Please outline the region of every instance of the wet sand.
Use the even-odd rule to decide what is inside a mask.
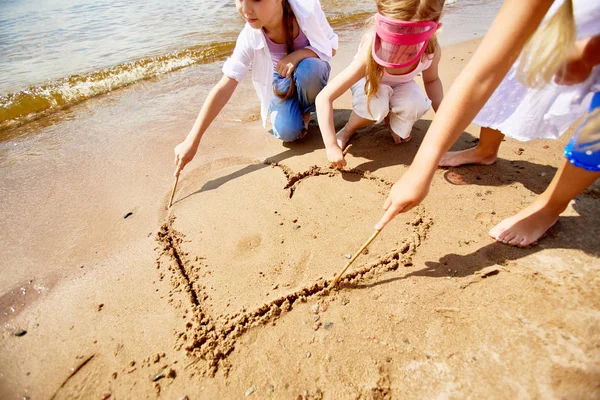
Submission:
[[[526,206],[552,179],[571,131],[558,141],[504,142],[496,165],[485,167],[470,166],[437,171],[429,197],[418,208],[397,218],[356,261],[336,292],[327,289],[329,282],[373,231],[390,185],[407,169],[432,119],[432,112],[415,125],[412,142],[396,147],[383,124],[364,129],[353,139],[346,172],[329,170],[317,126],[313,120],[306,140],[284,146],[261,128],[250,82],[245,82],[202,141],[199,154],[182,175],[171,211],[164,210],[172,189],[172,149],[190,127],[211,79],[191,73],[145,84],[71,108],[61,125],[32,125],[40,134],[16,140],[19,158],[3,158],[1,166],[8,190],[2,211],[0,301],[3,328],[0,340],[0,398],[66,398],[330,398],[535,397],[597,398],[600,394],[600,272],[600,187],[597,183],[575,200],[541,244],[523,250],[494,243],[486,235],[492,226]],[[478,43],[468,42],[444,49],[441,72],[446,91]],[[355,45],[348,43],[333,60],[334,75],[354,56]],[[352,102],[349,92],[336,103],[336,124],[343,125]],[[479,130],[471,125],[454,148],[472,147]],[[116,117],[124,113],[133,115],[129,122]]]

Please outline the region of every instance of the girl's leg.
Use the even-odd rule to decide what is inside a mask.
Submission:
[[[600,171],[590,171],[574,166],[565,158],[549,186],[544,192],[535,199],[533,203],[517,214],[503,221],[490,230],[490,236],[500,242],[518,246],[527,246],[534,243],[543,236],[546,231],[556,223],[560,215],[566,208],[570,201],[578,195],[600,177]]]
[[[431,107],[431,102],[426,96],[422,89],[413,81],[400,84],[393,87],[393,92],[390,99],[390,104],[391,112],[388,117],[389,119],[386,123],[396,144],[407,143],[411,138],[411,134],[414,123],[420,119]]]
[[[302,117],[302,113],[296,97],[294,96],[284,101],[273,94],[271,99],[270,108],[270,115],[272,126],[273,135],[280,140],[287,142],[297,140],[303,132],[304,124]],[[291,79],[282,77],[276,73],[274,75],[273,85],[277,90],[285,92],[289,89]]]
[[[318,58],[306,58],[300,62],[294,72],[293,77],[296,87],[296,95],[301,113],[304,126],[304,134],[306,133],[310,119],[310,113],[315,111],[315,99],[319,92],[324,88],[328,81],[330,72],[330,64]]]
[[[460,151],[449,151],[440,161],[439,166],[446,167],[454,167],[467,164],[490,165],[496,162],[498,151],[504,137],[504,136],[500,131],[486,127],[482,127],[480,131],[480,139],[476,146],[472,148]]]
[[[344,127],[336,133],[337,142],[341,149],[344,149],[351,137],[355,134],[357,130],[372,124],[376,121],[367,119],[361,117],[353,110],[348,121]]]
[[[389,86],[381,84],[375,96],[373,96],[368,107],[366,94],[364,88],[366,80],[363,78],[351,86],[353,101],[353,110],[347,123],[336,135],[338,144],[343,150],[351,137],[355,134],[358,129],[365,127],[371,124],[380,122],[389,114],[389,101],[392,91]]]

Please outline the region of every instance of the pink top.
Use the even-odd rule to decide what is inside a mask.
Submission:
[[[416,68],[412,71],[406,74],[400,75],[394,75],[387,72],[387,68],[384,68],[383,76],[381,83],[389,86],[393,86],[402,83],[408,82],[412,80],[419,74],[430,67],[434,57],[434,53],[429,55],[424,55],[419,62]]]
[[[272,58],[274,68],[281,59],[287,55],[287,47],[285,43],[281,44],[273,42],[263,31],[264,36]],[[308,39],[302,30],[299,30],[299,35],[295,38],[293,43],[294,51],[300,49],[304,48],[310,45],[310,43]]]

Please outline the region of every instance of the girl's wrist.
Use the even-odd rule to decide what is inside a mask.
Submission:
[[[201,137],[201,135],[197,132],[191,131],[187,136],[185,140],[187,142],[191,145],[198,147]]]

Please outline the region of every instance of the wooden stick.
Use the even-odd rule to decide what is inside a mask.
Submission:
[[[178,182],[179,175],[177,175],[175,181],[172,192],[169,203],[168,207],[169,209],[171,208],[174,196]]]
[[[346,156],[350,149],[350,148],[354,145],[351,144],[347,145],[343,151],[343,156]]]
[[[382,230],[376,230],[371,236],[364,244],[354,255],[347,264],[341,272],[337,274],[333,281],[332,280],[331,288],[335,288],[335,287],[343,274],[356,259],[369,245],[377,236],[381,231]]]

